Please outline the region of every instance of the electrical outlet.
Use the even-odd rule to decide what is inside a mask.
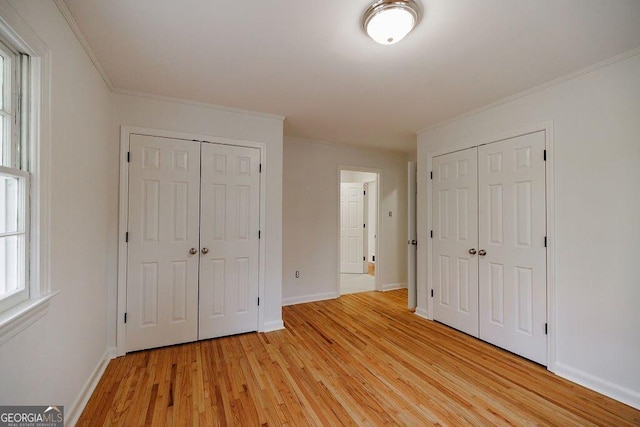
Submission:
[[[296,271],[295,273],[295,277],[298,278],[300,278],[300,271]]]

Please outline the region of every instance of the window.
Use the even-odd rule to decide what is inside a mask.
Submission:
[[[21,108],[21,99],[28,82],[28,56],[20,53],[5,42],[0,41],[0,312],[29,298],[29,201],[30,175],[28,171],[28,164],[26,144],[28,127],[26,111]]]
[[[51,52],[40,38],[7,1],[0,1],[0,278],[0,346],[47,314],[50,301],[59,293],[50,288],[49,261],[50,219],[49,212],[51,93],[50,89],[51,73]]]

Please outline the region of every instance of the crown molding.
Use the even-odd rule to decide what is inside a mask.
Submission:
[[[77,22],[66,5],[63,0],[54,0],[54,2],[72,30],[78,40],[100,75],[107,86],[113,92],[115,88],[104,68],[98,59]]]
[[[454,122],[479,113],[519,99],[563,83],[572,80],[630,58],[640,55],[640,47],[638,47],[600,62],[591,65],[569,74],[557,78],[517,93],[499,100],[461,114],[454,117],[427,127],[414,131],[418,136],[422,134],[447,125]]]
[[[414,151],[406,151],[399,149],[395,149],[358,144],[345,142],[345,143],[330,141],[317,140],[299,137],[287,136],[285,133],[284,138],[284,143],[302,144],[303,145],[307,144],[322,145],[340,148],[363,150],[380,153],[404,156],[410,156]]]
[[[185,105],[218,110],[233,113],[237,113],[247,115],[284,121],[286,117],[281,115],[274,114],[242,109],[238,108],[224,106],[205,102],[191,100],[182,98],[178,98],[160,95],[144,92],[133,91],[117,88],[115,88],[111,91],[116,94],[165,102],[181,104]]]

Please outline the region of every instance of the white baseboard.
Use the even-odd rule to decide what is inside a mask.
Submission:
[[[71,426],[75,426],[88,401],[95,389],[113,355],[115,354],[115,348],[108,348],[105,352],[92,373],[87,380],[81,390],[77,398],[68,411],[65,410],[65,425]]]
[[[303,296],[297,297],[284,298],[282,304],[284,306],[312,302],[339,298],[340,294],[336,292],[327,292],[323,293]]]
[[[386,284],[382,286],[382,291],[384,292],[394,290],[407,288],[407,283],[393,283],[389,284]]]
[[[266,322],[265,322],[263,326],[263,330],[260,332],[271,332],[273,331],[285,329],[284,324],[282,319],[274,321]]]
[[[561,377],[612,398],[640,410],[640,392],[633,390],[627,388],[580,370],[564,364],[560,362],[556,362],[555,369],[555,374]]]
[[[415,315],[428,320],[432,320],[431,319],[428,314],[428,312],[425,308],[421,307],[417,307],[415,311]]]

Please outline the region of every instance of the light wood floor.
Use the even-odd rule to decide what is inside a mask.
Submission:
[[[339,425],[343,424],[454,425],[640,425],[639,411],[552,375],[544,368],[445,327],[419,318],[405,310],[406,290],[383,293],[371,292],[344,296],[337,300],[285,307],[283,313],[287,330],[263,334],[255,333],[136,353],[112,360],[80,419],[79,425],[174,425],[178,426],[247,425]]]

